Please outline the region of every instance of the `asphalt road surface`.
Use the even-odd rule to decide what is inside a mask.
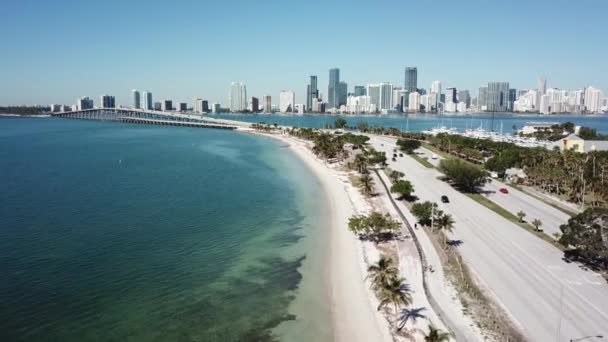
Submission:
[[[426,168],[409,156],[398,157],[396,162],[391,161],[395,139],[373,136],[370,141],[375,149],[387,152],[389,168],[404,172],[415,188],[415,194],[422,201],[427,200],[437,202],[440,209],[452,215],[455,221],[454,233],[450,238],[464,241],[459,251],[479,280],[480,285],[502,305],[530,341],[567,341],[591,335],[608,335],[608,284],[596,273],[582,269],[581,265],[562,261],[563,253],[549,244],[455,190],[448,184],[436,178],[441,175],[437,170]],[[448,195],[450,203],[445,204],[440,201],[441,195]]]

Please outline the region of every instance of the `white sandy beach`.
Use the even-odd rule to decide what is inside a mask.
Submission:
[[[326,192],[326,196],[330,206],[330,214],[331,226],[328,259],[328,267],[329,281],[328,288],[331,301],[331,311],[334,336],[334,341],[393,341],[387,322],[376,309],[365,281],[365,271],[366,267],[359,242],[353,234],[347,230],[348,220],[353,214],[368,211],[368,205],[347,178],[346,174],[332,170],[315,157],[305,143],[292,138],[276,135],[268,135],[288,143],[290,148],[310,169],[318,178]]]

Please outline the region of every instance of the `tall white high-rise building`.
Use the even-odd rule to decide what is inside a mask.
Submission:
[[[140,108],[146,110],[153,110],[153,102],[152,93],[147,91],[144,91],[143,93],[142,91],[141,106]]]
[[[376,84],[368,84],[367,87],[367,93],[370,98],[370,104],[371,104],[375,105],[377,109],[380,108],[380,85]]]
[[[409,96],[409,103],[408,110],[411,112],[418,112],[420,109],[420,94],[417,92],[411,92]]]
[[[282,91],[280,92],[279,101],[279,109],[281,113],[294,112],[295,110],[295,93],[292,91]]]
[[[584,95],[584,105],[587,112],[594,113],[601,113],[601,105],[602,93],[599,89],[592,87],[586,87]]]
[[[545,94],[540,96],[540,102],[539,100],[540,105],[539,108],[539,112],[542,114],[549,114],[551,113],[550,102],[551,104],[549,95]]]
[[[137,109],[141,109],[141,96],[139,91],[135,89],[133,89],[132,92],[132,108]]]
[[[392,105],[393,87],[391,83],[384,82],[379,85],[380,89],[379,100],[380,98],[379,109],[382,111],[387,111],[392,109]]]
[[[427,111],[439,111],[439,105],[441,97],[442,87],[441,81],[437,80],[432,82],[430,91],[432,94],[436,94],[433,102],[429,103],[429,106],[432,108],[427,108]]]
[[[194,104],[194,111],[197,113],[202,113],[204,112],[203,107],[203,99],[197,98],[193,100]]]
[[[230,104],[230,111],[235,112],[243,111],[247,110],[247,98],[246,85],[241,82],[233,82],[231,83],[229,100]]]

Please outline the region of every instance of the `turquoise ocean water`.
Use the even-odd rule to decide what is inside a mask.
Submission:
[[[317,181],[304,165],[280,143],[268,138],[228,131],[58,119],[0,118],[0,341],[318,341],[331,340],[330,317],[323,268],[326,238],[326,203]]]

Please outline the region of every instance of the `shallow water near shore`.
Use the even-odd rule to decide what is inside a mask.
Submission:
[[[57,119],[0,118],[0,224],[0,270],[3,275],[0,287],[0,341],[75,341],[90,340],[113,341],[273,341],[330,341],[332,335],[324,269],[328,215],[321,186],[304,164],[281,143],[269,138],[228,131]]]

